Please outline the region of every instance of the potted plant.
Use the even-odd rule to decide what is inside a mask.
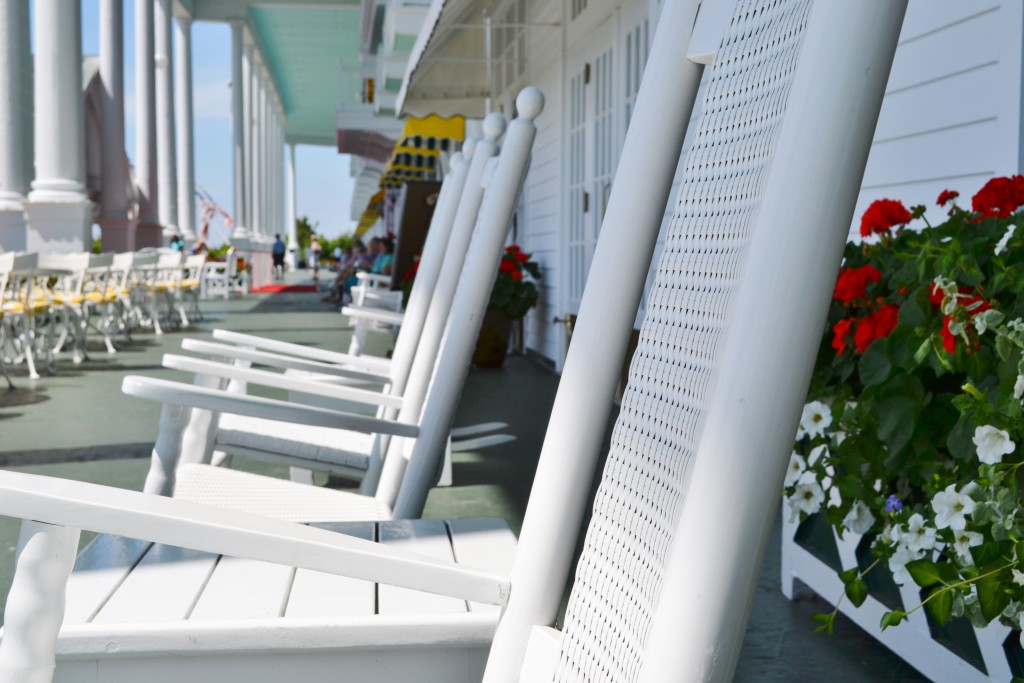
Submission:
[[[507,246],[502,256],[496,278],[482,323],[472,362],[479,368],[500,368],[504,362],[514,321],[522,319],[536,303],[539,295],[535,282],[541,278],[540,266],[516,244]]]
[[[958,192],[945,190],[936,201],[948,210],[948,219],[936,226],[927,224],[924,207],[907,208],[896,200],[882,199],[870,205],[861,222],[862,243],[847,246],[783,491],[791,525],[824,518],[838,536],[864,536],[872,556],[858,566],[842,567],[843,600],[857,607],[868,597],[871,573],[890,572],[896,585],[917,585],[916,602],[881,612],[881,630],[898,625],[920,609],[939,630],[960,617],[979,628],[996,621],[1019,631],[1024,610],[1024,507],[1020,504],[1024,472],[1022,405],[1024,392],[1024,233],[1015,228],[1024,217],[1024,176],[992,179],[973,197],[970,210],[957,205]],[[815,616],[830,633],[836,612]]]
[[[539,296],[536,283],[542,277],[539,265],[517,245],[509,245],[505,250],[500,261],[498,271],[481,327],[473,357],[473,364],[484,369],[502,367],[506,356],[513,323],[523,318],[530,309],[535,306]],[[416,255],[411,268],[404,274],[401,287],[403,294],[402,306],[406,307],[418,271],[420,255]]]

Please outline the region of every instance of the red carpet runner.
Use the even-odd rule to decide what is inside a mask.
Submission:
[[[289,285],[277,283],[257,288],[252,289],[250,293],[265,294],[288,293],[316,292],[318,288],[314,285]]]

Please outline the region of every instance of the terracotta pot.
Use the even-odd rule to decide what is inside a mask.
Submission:
[[[499,368],[503,366],[506,356],[512,328],[513,319],[497,311],[487,310],[484,316],[473,357],[473,364],[481,368]]]

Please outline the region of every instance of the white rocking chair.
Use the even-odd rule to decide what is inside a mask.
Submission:
[[[0,653],[0,673],[7,681],[48,681],[59,651],[58,679],[178,681],[183,679],[479,681],[478,659],[496,615],[472,609],[477,602],[503,606],[484,674],[484,681],[728,681],[732,675],[779,492],[905,8],[905,2],[806,0],[741,0],[731,16],[717,2],[698,15],[696,2],[666,3],[618,172],[592,268],[615,267],[619,278],[590,278],[569,352],[512,571],[494,570],[494,557],[479,569],[429,556],[441,527],[418,536],[411,527],[381,533],[406,536],[405,548],[176,500],[27,475],[0,472],[0,512],[25,519]],[[378,583],[382,603],[395,585],[471,602],[470,612],[425,615],[411,593],[401,593],[405,616],[327,617],[209,621],[209,614],[143,623],[103,623],[103,610],[86,624],[61,626],[63,586],[73,563],[80,527]],[[549,627],[557,615],[618,375],[667,192],[701,72],[687,57],[713,63],[677,206],[666,241],[561,633]],[[178,578],[195,562],[155,563]],[[208,587],[219,578],[201,569],[195,572]],[[190,556],[167,548],[163,559]],[[270,569],[250,564],[250,578]]]
[[[495,113],[485,127],[487,138],[478,144],[468,176],[475,189],[464,192],[460,215],[451,238],[439,231],[440,251],[447,247],[445,261],[459,266],[444,272],[436,268],[438,280],[430,292],[425,282],[417,306],[430,308],[429,315],[414,315],[403,332],[420,343],[396,355],[387,393],[331,384],[328,370],[351,375],[351,368],[305,363],[298,367],[319,370],[323,379],[312,380],[178,356],[164,356],[165,366],[198,374],[195,383],[208,388],[230,378],[235,394],[249,382],[262,383],[325,400],[356,402],[378,406],[374,435],[304,423],[291,408],[292,425],[234,412],[239,405],[237,396],[225,401],[223,411],[199,410],[172,420],[165,412],[146,492],[181,495],[200,500],[219,499],[229,486],[232,501],[253,500],[248,509],[273,514],[265,494],[245,493],[256,485],[251,475],[192,466],[182,478],[177,477],[180,463],[210,463],[216,451],[284,463],[302,470],[325,471],[362,482],[360,492],[369,496],[378,491],[385,453],[392,453],[401,462],[404,443],[390,444],[390,436],[420,434],[415,448],[445,455],[442,483],[450,482],[450,450],[469,447],[480,448],[514,440],[505,434],[486,434],[506,425],[493,422],[461,430],[475,436],[449,446],[445,430],[439,443],[430,435],[444,423],[426,425],[420,420],[426,404],[439,400],[454,409],[472,351],[472,343],[454,343],[460,335],[443,335],[446,321],[459,328],[482,316],[487,300],[487,289],[509,227],[534,132],[531,118],[524,117],[515,123],[516,134],[510,138],[514,147],[499,159],[492,159],[497,137],[505,130],[504,118]],[[244,362],[264,362],[265,353],[196,341],[183,344],[188,349],[226,355]],[[331,522],[365,515],[366,500],[357,501],[354,514],[348,501],[339,497]],[[390,474],[391,483],[377,514],[388,518],[400,485],[401,469]],[[459,359],[450,364],[462,372],[431,381],[437,358],[447,353]],[[533,116],[539,113],[542,100],[537,90],[523,94]],[[489,159],[496,165],[485,192],[479,183]],[[166,400],[193,406],[178,387]],[[343,413],[334,426],[345,427],[348,423]],[[147,386],[146,398],[161,395]],[[475,252],[466,257],[471,236]],[[138,383],[130,383],[125,390],[134,392]],[[209,393],[198,397],[209,404]],[[272,484],[259,484],[261,491]]]

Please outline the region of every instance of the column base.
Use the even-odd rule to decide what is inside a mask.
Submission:
[[[27,223],[24,210],[20,205],[16,207],[0,206],[0,251],[25,251],[27,247]]]
[[[162,241],[161,246],[168,246],[172,238],[176,236],[181,236],[184,238],[178,226],[173,224],[169,224],[162,227]]]
[[[139,222],[136,229],[135,244],[135,249],[150,248],[158,248],[163,246],[163,239],[162,228],[159,224]]]
[[[103,251],[126,252],[136,251],[136,236],[137,226],[136,221],[126,218],[102,218],[99,222],[101,229],[101,243]]]
[[[92,237],[91,232],[93,203],[87,200],[77,201],[36,201],[31,194],[29,200],[24,204],[28,225],[26,240],[26,250],[47,253],[78,253],[92,250]]]

